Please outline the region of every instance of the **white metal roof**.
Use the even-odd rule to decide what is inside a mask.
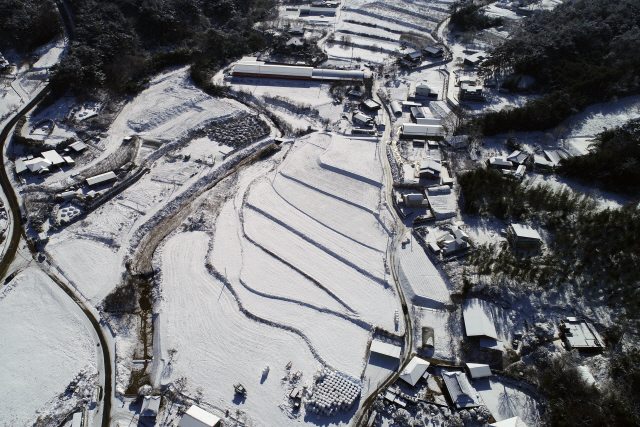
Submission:
[[[434,136],[443,135],[443,130],[442,126],[441,126],[406,123],[402,125],[402,132],[404,135],[427,136]]]
[[[529,226],[521,224],[513,223],[511,227],[516,237],[521,238],[528,239],[541,240],[541,237],[538,232]]]
[[[87,148],[87,145],[84,143],[80,141],[78,141],[68,146],[71,148],[75,151],[81,151]]]
[[[17,172],[18,174],[27,170],[27,166],[25,164],[23,160],[19,159],[15,161],[16,174]]]
[[[409,384],[414,386],[426,371],[430,364],[429,362],[416,356],[414,356],[401,373],[399,377]]]
[[[306,77],[311,78],[313,71],[313,67],[301,66],[273,65],[258,61],[254,61],[250,62],[241,62],[235,65],[234,69],[234,73],[243,73],[265,75],[275,75],[287,77],[287,76],[296,77]]]
[[[35,158],[28,160],[24,161],[25,166],[32,172],[38,172],[51,166],[51,162],[49,160],[42,158]]]
[[[51,151],[42,152],[41,155],[46,159],[52,163],[50,164],[56,165],[65,163],[64,159],[54,150],[49,150]]]
[[[142,416],[156,416],[159,410],[161,400],[161,396],[145,396],[140,414]]]
[[[511,167],[513,163],[509,161],[502,157],[491,157],[489,160],[489,164],[493,166],[504,166]]]
[[[468,381],[466,375],[461,372],[444,372],[442,376],[450,396],[454,404],[459,408],[466,408],[479,406],[476,400],[476,392],[475,390]]]
[[[463,308],[463,315],[467,336],[472,337],[472,336],[489,337],[497,340],[497,336],[490,304],[483,300],[474,298],[465,300]]]
[[[382,342],[374,339],[371,344],[371,352],[380,354],[399,359],[401,352],[401,348],[398,346]]]
[[[465,363],[469,371],[470,375],[473,379],[479,378],[483,378],[488,377],[493,375],[489,366],[490,365],[483,364],[469,363]]]
[[[196,405],[192,405],[189,409],[183,416],[178,426],[181,427],[212,427],[217,426],[220,421],[220,418],[208,412],[201,408]]]
[[[90,185],[94,185],[110,180],[115,179],[117,178],[114,172],[110,171],[110,172],[105,173],[88,178],[87,179],[87,183]]]
[[[80,427],[82,426],[83,414],[82,412],[77,412],[73,414],[72,423],[72,427]]]
[[[516,416],[511,418],[490,424],[488,424],[492,427],[527,427],[526,423],[519,417]]]

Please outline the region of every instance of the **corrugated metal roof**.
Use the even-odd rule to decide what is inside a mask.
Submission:
[[[402,125],[402,132],[404,135],[425,136],[439,136],[443,135],[444,131],[442,126],[425,125],[419,124],[414,124],[406,123]]]
[[[390,344],[377,340],[373,340],[371,344],[371,352],[380,354],[399,359],[401,352],[401,348],[398,346]]]
[[[471,337],[474,336],[487,337],[495,339],[498,339],[491,310],[491,306],[488,302],[475,298],[465,300],[463,308],[463,315],[467,336]]]
[[[469,371],[471,378],[475,379],[478,378],[483,378],[488,377],[493,375],[489,366],[490,365],[483,364],[469,363],[465,363]]]
[[[90,186],[92,185],[96,185],[100,183],[115,179],[117,178],[114,172],[111,171],[106,173],[95,176],[88,178],[87,177],[87,182]]]

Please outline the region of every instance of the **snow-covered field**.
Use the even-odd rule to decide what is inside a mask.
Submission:
[[[66,238],[57,240],[47,246],[47,250],[55,254],[54,260],[65,273],[68,279],[72,281],[83,295],[95,304],[101,301],[117,284],[119,280],[119,260],[116,251],[99,241],[79,238]]]
[[[93,338],[82,319],[84,315],[69,297],[41,271],[35,268],[30,268],[17,275],[0,293],[0,388],[3,397],[0,401],[0,424],[8,426],[22,426],[33,425],[39,415],[57,415],[70,412],[78,402],[76,397],[64,391],[71,382],[84,370],[85,382],[96,375],[98,356]]]
[[[373,326],[401,335],[403,325],[396,325],[394,315],[401,308],[384,263],[388,235],[382,221],[392,221],[386,212],[377,213],[382,189],[373,179],[380,180],[382,172],[374,140],[351,141],[339,135],[314,133],[287,147],[286,161],[279,163],[282,156],[252,165],[239,173],[233,197],[229,197],[216,217],[213,235],[201,231],[175,234],[162,247],[159,257],[162,274],[159,339],[164,366],[158,374],[161,383],[168,383],[183,375],[190,379],[189,391],[203,386],[205,401],[222,410],[238,406],[263,425],[289,425],[297,422],[285,407],[279,408],[286,390],[280,379],[286,362],[292,359],[294,369],[303,371],[303,381],[307,383],[321,363],[357,378],[362,376],[367,362],[364,358]],[[246,401],[233,401],[232,383],[241,381],[250,391]],[[264,364],[270,364],[272,373],[261,383],[261,373]],[[170,365],[167,351],[171,348],[179,350],[176,358]],[[348,419],[338,417],[331,422],[342,425]],[[367,194],[356,203],[349,200],[363,193]],[[297,420],[312,421],[303,414]],[[361,155],[363,164],[352,161]]]
[[[397,249],[398,267],[399,277],[407,297],[416,305],[437,308],[450,303],[450,291],[447,286],[440,271],[434,265],[423,249],[415,239],[413,235],[410,235],[410,242]]]

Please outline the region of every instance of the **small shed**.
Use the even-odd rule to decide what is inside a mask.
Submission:
[[[391,102],[390,106],[392,111],[394,115],[402,115],[402,107],[399,102],[394,100],[394,101]]]
[[[508,226],[507,235],[508,239],[511,240],[516,247],[525,249],[535,247],[541,244],[542,240],[540,234],[528,225],[514,223]]]
[[[482,364],[470,363],[466,363],[466,365],[469,375],[473,379],[485,378],[493,375],[489,366],[490,365]]]
[[[488,161],[488,166],[497,169],[511,169],[513,165],[512,162],[503,157],[490,157]]]
[[[183,416],[179,422],[178,427],[216,427],[220,426],[221,419],[196,405],[192,405]]]
[[[361,113],[357,113],[353,115],[353,122],[361,125],[368,126],[372,126],[372,118]]]
[[[139,416],[146,417],[156,417],[159,411],[161,400],[161,396],[145,396],[143,402],[142,408]]]
[[[369,98],[362,102],[362,104],[366,109],[370,110],[375,111],[381,108],[381,104],[373,99]]]
[[[425,199],[423,194],[414,193],[412,194],[403,194],[403,200],[406,207],[427,207],[429,202]]]
[[[74,151],[77,152],[81,152],[88,148],[88,146],[84,143],[80,141],[78,141],[68,146]]]
[[[63,156],[63,160],[64,159],[66,164],[72,166],[76,165],[75,164],[75,161],[69,156]]]
[[[27,170],[28,169],[23,160],[19,159],[15,161],[15,165],[16,173],[19,174]]]
[[[77,412],[73,414],[72,421],[72,427],[82,427],[83,419],[83,412]]]

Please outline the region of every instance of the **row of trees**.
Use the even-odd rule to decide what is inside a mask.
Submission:
[[[136,92],[142,88],[148,76],[167,66],[194,63],[193,77],[199,82],[204,83],[212,72],[230,60],[243,54],[263,48],[265,44],[262,34],[254,30],[254,23],[271,16],[274,11],[275,0],[167,0],[162,2],[125,0],[68,0],[74,16],[76,31],[69,53],[54,69],[52,83],[59,93],[71,88],[78,92],[85,92],[97,88],[107,88],[117,92]]]
[[[493,51],[484,65],[491,68],[497,73],[501,72],[532,76],[536,83],[534,89],[545,94],[542,98],[531,101],[524,106],[510,111],[490,112],[479,120],[486,134],[495,134],[512,130],[519,131],[542,130],[556,126],[563,120],[592,103],[608,100],[615,96],[626,95],[640,91],[640,81],[636,78],[640,71],[640,3],[634,0],[579,0],[560,5],[551,11],[543,11],[524,20],[521,29]]]

